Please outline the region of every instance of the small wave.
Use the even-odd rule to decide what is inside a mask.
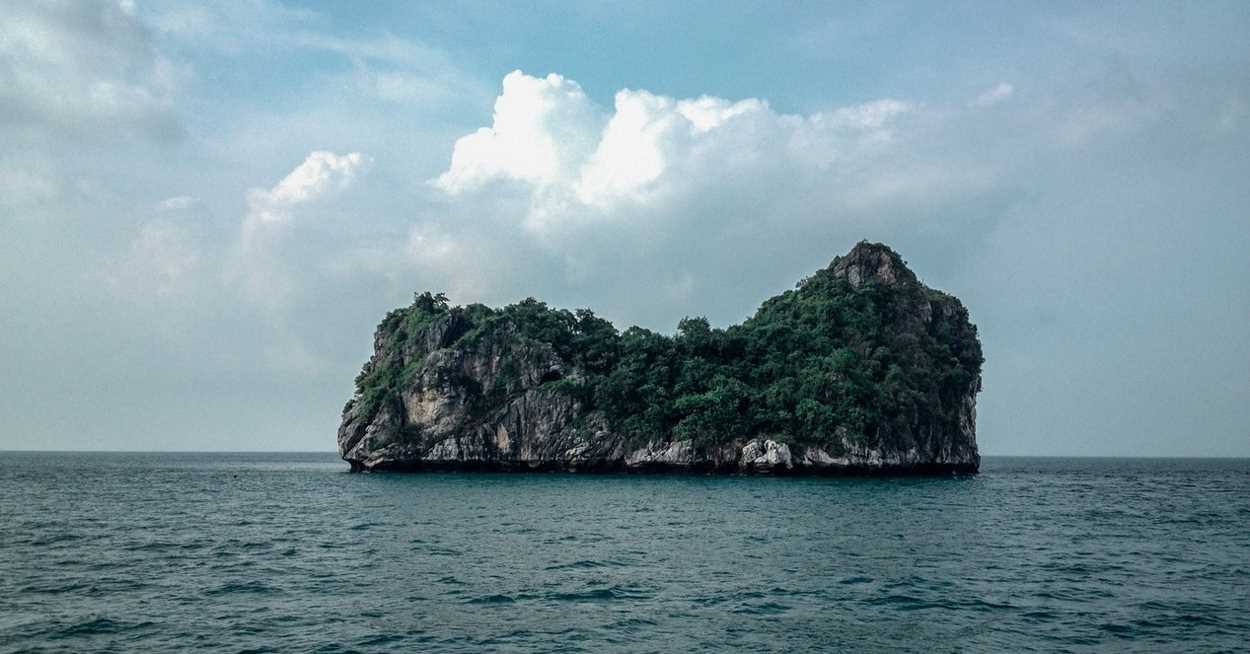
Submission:
[[[243,582],[229,582],[205,591],[205,594],[212,596],[239,594],[275,594],[281,591],[270,586],[258,581],[247,581]]]
[[[874,605],[882,605],[906,611],[919,610],[937,608],[941,605],[913,596],[904,594],[891,594],[868,600],[868,603]]]
[[[48,636],[49,640],[55,640],[103,635],[116,634],[151,626],[156,624],[150,621],[132,622],[111,619],[106,617],[96,617],[68,625]]]
[[[769,597],[769,594],[759,591],[745,591],[734,594],[734,599],[742,600],[761,599],[765,599]]]
[[[463,602],[466,604],[512,604],[516,601],[513,597],[503,594],[492,594],[468,599]]]
[[[94,587],[86,581],[67,581],[64,583],[58,583],[54,581],[39,580],[38,582],[27,584],[18,588],[17,592],[22,594],[29,593],[61,594],[89,590]]]
[[[28,544],[39,547],[46,547],[52,545],[82,540],[83,536],[77,534],[65,532],[67,533],[51,534],[47,535],[30,540]]]
[[[614,561],[609,561],[579,560],[571,563],[557,564],[545,567],[544,570],[551,571],[573,569],[592,569],[614,567],[618,567],[625,564]]]
[[[1196,626],[1205,626],[1216,627],[1224,625],[1224,621],[1212,614],[1216,607],[1207,608],[1193,603],[1170,604],[1156,601],[1150,601],[1137,605],[1140,609],[1154,613],[1148,617],[1135,620],[1134,624],[1139,627],[1144,628],[1170,629],[1179,627]]]
[[[363,647],[373,647],[396,644],[405,641],[405,636],[397,634],[378,634],[365,637],[354,643],[358,646]]]
[[[789,610],[791,607],[787,605],[775,602],[764,602],[756,604],[750,604],[734,609],[733,613],[753,615],[769,615],[782,613]]]
[[[148,541],[150,542],[139,543],[128,545],[123,547],[124,551],[139,552],[160,552],[164,551],[182,549],[182,545],[178,543],[157,541]]]
[[[706,597],[697,597],[691,600],[694,604],[702,606],[713,606],[724,603],[728,601],[725,597],[717,596],[710,596]]]
[[[1132,625],[1113,623],[1104,623],[1099,625],[1099,629],[1106,632],[1121,638],[1132,638],[1138,632],[1138,628]]]
[[[274,547],[273,542],[268,540],[244,540],[235,538],[231,538],[217,544],[212,548],[212,552],[215,557],[220,557],[235,556],[251,552],[265,551]]]
[[[474,644],[477,648],[490,647],[512,644],[520,642],[525,642],[533,637],[534,633],[525,629],[515,629],[506,633],[475,640]],[[565,633],[565,631],[558,632],[550,632],[546,634],[548,637]]]
[[[988,600],[979,599],[975,599],[964,603],[963,606],[974,610],[985,611],[992,611],[1018,608],[1011,603],[1001,602],[996,602]]]
[[[1183,625],[1222,626],[1225,622],[1218,617],[1208,614],[1183,614],[1175,616],[1173,622]]]
[[[612,586],[607,588],[591,589],[576,592],[554,593],[547,596],[551,599],[558,601],[581,602],[596,602],[647,598],[650,594],[634,589],[617,586]]]
[[[611,626],[614,628],[632,628],[648,626],[653,626],[659,623],[651,619],[640,617],[633,617],[618,621]]]

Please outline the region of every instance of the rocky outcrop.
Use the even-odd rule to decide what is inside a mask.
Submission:
[[[643,440],[622,428],[628,416],[612,415],[587,395],[591,364],[526,329],[517,315],[478,306],[450,308],[428,293],[410,307],[390,313],[376,331],[373,354],[357,381],[357,392],[344,408],[337,449],[354,470],[449,470],[674,471],[777,474],[894,474],[975,472],[979,465],[975,431],[975,398],[980,389],[978,344],[975,369],[951,390],[951,382],[933,392],[942,401],[940,414],[912,409],[917,415],[877,421],[870,435],[841,426],[817,439],[801,433],[739,434],[718,438],[682,438],[675,428]],[[890,293],[894,329],[934,335],[975,332],[958,301],[924,287],[891,249],[863,242],[821,274],[841,292],[859,293],[870,287]]]

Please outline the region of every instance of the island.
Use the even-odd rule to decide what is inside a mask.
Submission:
[[[442,293],[420,292],[410,306],[388,312],[375,332],[373,354],[355,380],[355,393],[343,409],[337,450],[353,471],[396,470],[751,473],[785,475],[886,475],[975,473],[979,468],[975,421],[983,358],[976,329],[959,299],[923,285],[898,254],[883,244],[864,242],[785,292],[769,299],[743,324],[714,329],[705,318],[683,318],[672,336],[633,326],[621,332],[588,309],[560,310],[532,298],[497,309],[478,304],[452,307]]]

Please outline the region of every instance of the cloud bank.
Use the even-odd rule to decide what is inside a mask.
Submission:
[[[735,101],[709,96],[681,100],[641,90],[624,89],[616,93],[611,111],[595,105],[576,82],[555,74],[535,78],[518,70],[506,75],[494,107],[493,123],[457,140],[448,170],[432,182],[451,196],[483,191],[495,183],[513,181],[526,186],[536,202],[528,218],[535,229],[558,214],[567,220],[603,214],[623,206],[661,203],[730,177],[743,180],[766,179],[781,169],[794,169],[829,181],[848,174],[875,154],[886,152],[894,137],[894,124],[917,107],[891,98],[802,116],[777,113],[763,99],[751,98]]]
[[[155,51],[149,30],[135,13],[132,4],[97,2],[18,3],[7,8],[0,23],[0,106],[5,116],[0,121],[53,125],[60,129],[81,131],[85,128],[124,125],[165,138],[179,133],[172,111],[174,94],[182,75],[175,63]]]
[[[923,209],[982,191],[989,173],[973,166],[951,167],[949,159],[928,151],[927,132],[940,115],[918,103],[888,98],[801,115],[775,111],[765,99],[675,98],[640,89],[616,91],[611,108],[595,103],[577,82],[557,74],[535,77],[518,70],[504,77],[490,123],[456,140],[447,169],[429,181],[439,207],[411,229],[405,255],[424,281],[452,292],[456,300],[504,301],[543,287],[560,302],[593,304],[613,318],[667,330],[686,313],[706,313],[721,321],[739,319],[754,307],[730,296],[773,293],[833,256],[846,244]],[[659,289],[657,296],[627,296],[613,291],[625,283]],[[750,291],[722,281],[743,279]]]

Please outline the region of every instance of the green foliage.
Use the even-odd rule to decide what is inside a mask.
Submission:
[[[412,307],[414,310],[425,314],[432,314],[443,313],[447,311],[449,303],[445,294],[441,292],[432,294],[429,290],[418,294],[414,293],[414,301]]]
[[[604,411],[614,428],[636,443],[671,438],[690,439],[700,446],[712,446],[738,437],[761,436],[824,447],[836,456],[846,444],[868,445],[928,426],[948,429],[959,417],[960,403],[978,379],[983,359],[976,332],[958,299],[922,286],[911,277],[897,284],[864,283],[855,289],[830,267],[803,280],[796,288],[765,301],[753,317],[727,329],[713,328],[704,317],[684,318],[671,338],[636,326],[621,332],[586,308],[573,311],[552,308],[532,297],[497,310],[480,305],[451,308],[444,294],[419,293],[410,307],[389,313],[378,330],[395,344],[380,359],[367,365],[357,380],[361,410],[373,411],[405,382],[401,361],[392,353],[414,346],[427,323],[450,314],[465,327],[451,347],[474,348],[489,334],[495,343],[546,343],[577,377],[543,380],[543,388],[575,397],[587,408]],[[493,388],[496,393],[510,380],[500,379]]]

